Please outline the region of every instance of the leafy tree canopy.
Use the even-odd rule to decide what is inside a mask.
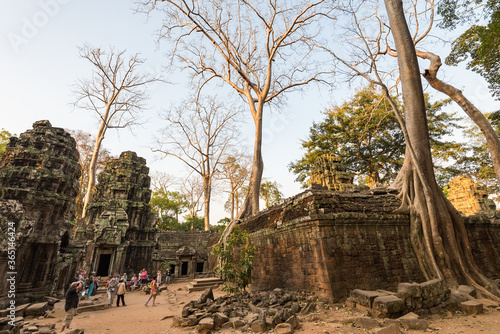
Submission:
[[[445,0],[440,3],[439,12],[443,17],[442,27],[453,28],[460,23],[471,22],[475,23],[481,18],[486,19],[487,25],[482,25],[474,24],[452,43],[452,49],[450,54],[444,62],[448,65],[457,65],[462,62],[466,62],[466,67],[479,74],[488,82],[490,90],[495,97],[500,98],[500,0],[477,0],[473,1],[455,0]]]
[[[495,194],[494,199],[498,200],[500,197],[500,185],[494,171],[486,141],[484,137],[480,132],[477,126],[471,125],[466,129],[465,134],[468,140],[469,146],[468,144],[462,155],[458,160],[457,163],[449,167],[450,178],[455,176],[467,174],[473,177],[475,181],[485,188],[489,194]],[[500,123],[493,118],[498,114],[485,114],[493,126],[497,134],[500,135]]]
[[[296,180],[302,183],[305,188],[312,165],[317,158],[324,154],[332,154],[341,158],[348,170],[355,174],[359,183],[373,186],[377,184],[385,185],[390,183],[395,177],[402,166],[405,150],[404,138],[398,122],[382,93],[376,91],[373,87],[369,86],[359,90],[351,100],[346,102],[340,106],[336,106],[325,111],[325,118],[322,122],[314,123],[310,130],[309,138],[301,143],[306,152],[303,157],[289,165],[290,170],[297,175]],[[443,139],[461,126],[457,122],[461,119],[452,114],[445,113],[441,110],[449,101],[430,102],[426,95],[426,103],[432,152],[436,162],[445,163],[455,156],[461,145]]]
[[[0,132],[0,156],[2,156],[6,149],[7,144],[9,143],[9,139],[13,136],[10,132],[2,128],[2,129]]]
[[[279,190],[280,186],[276,181],[265,180],[261,183],[260,190],[260,196],[264,201],[265,203],[265,207],[268,208],[283,199],[283,193]]]

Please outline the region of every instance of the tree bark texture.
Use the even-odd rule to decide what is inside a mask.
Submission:
[[[100,149],[105,133],[107,129],[107,124],[105,120],[107,120],[108,111],[108,107],[106,111],[105,117],[101,123],[99,128],[93,153],[89,168],[89,177],[86,196],[85,197],[82,213],[82,218],[85,217],[88,204],[92,199],[92,190],[96,183],[96,177],[97,163]]]
[[[463,220],[457,211],[446,198],[437,184],[433,170],[422,86],[415,48],[405,18],[401,0],[384,0],[397,52],[405,110],[405,122],[401,125],[405,134],[406,144],[405,163],[392,186],[400,190],[401,206],[400,211],[410,213],[411,221],[410,233],[411,241],[422,271],[427,279],[442,278],[452,287],[465,284],[475,287],[480,293],[493,299],[499,299],[500,294],[497,288],[480,272],[473,259]]]

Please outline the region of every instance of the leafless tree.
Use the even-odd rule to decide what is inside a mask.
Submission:
[[[91,78],[78,80],[75,90],[76,98],[73,106],[96,113],[100,122],[89,168],[89,179],[83,208],[82,217],[85,216],[87,206],[91,199],[92,190],[96,182],[96,173],[97,163],[102,142],[108,129],[117,129],[129,127],[138,124],[139,113],[144,110],[147,97],[145,90],[147,84],[160,80],[157,76],[146,74],[137,74],[138,68],[144,61],[136,54],[130,57],[125,56],[125,51],[117,51],[112,48],[108,51],[89,46],[85,46],[80,49],[80,56],[91,64],[93,69]]]
[[[238,196],[244,184],[248,181],[250,174],[251,158],[242,154],[232,154],[227,156],[223,162],[220,172],[220,178],[229,184],[229,188],[228,192],[230,196],[230,208],[231,220],[235,219],[235,215],[239,210],[239,205]]]
[[[159,191],[166,192],[171,188],[179,185],[180,181],[178,178],[172,175],[165,172],[159,171],[152,173],[151,180],[151,185],[153,190],[157,190]]]
[[[187,178],[184,182],[181,187],[181,192],[187,199],[188,203],[188,211],[190,217],[196,217],[197,213],[202,210],[203,204],[202,199],[204,192],[203,183],[197,175],[192,175]]]
[[[188,167],[190,171],[199,175],[203,179],[205,231],[211,228],[209,222],[210,202],[214,177],[226,154],[235,142],[237,132],[235,128],[236,116],[240,113],[237,109],[225,107],[216,96],[205,100],[188,101],[166,115],[168,125],[163,132],[163,138],[158,140],[158,147],[152,150],[179,159]]]
[[[238,218],[243,218],[259,212],[259,191],[263,172],[262,145],[263,118],[266,107],[283,103],[284,93],[302,88],[306,84],[322,81],[325,74],[320,58],[312,58],[316,48],[307,42],[316,38],[322,30],[321,23],[324,19],[334,20],[330,17],[332,1],[322,0],[311,1],[307,0],[287,1],[283,0],[233,1],[229,0],[213,1],[194,0],[190,1],[178,0],[142,0],[141,10],[148,11],[156,10],[164,12],[164,23],[159,37],[173,41],[173,47],[168,51],[172,64],[180,64],[184,68],[190,70],[198,91],[213,82],[228,87],[238,94],[247,105],[255,125],[255,134],[253,154],[253,162],[248,195]]]

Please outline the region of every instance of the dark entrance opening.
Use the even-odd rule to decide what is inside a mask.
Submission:
[[[203,271],[204,266],[204,262],[197,262],[196,267],[196,272],[198,273],[202,273]]]
[[[187,275],[188,273],[188,262],[182,262],[181,272],[181,276]]]
[[[99,276],[108,276],[109,271],[109,267],[111,258],[111,254],[101,254],[99,260],[99,264],[96,275]]]

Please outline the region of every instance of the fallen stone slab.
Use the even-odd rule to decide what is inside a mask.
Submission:
[[[251,323],[251,328],[252,332],[258,333],[262,333],[267,331],[267,328],[265,320],[261,319],[257,319]]]
[[[25,310],[32,304],[30,303],[26,304],[25,304],[18,306],[16,306],[16,308],[15,312],[16,318],[19,317],[24,317]]]
[[[213,315],[214,324],[214,328],[216,329],[221,328],[223,324],[229,321],[229,317],[228,317],[223,313],[218,312]]]
[[[405,308],[405,303],[403,299],[401,299],[394,295],[387,296],[383,296],[375,298],[373,302],[373,309],[380,311],[384,315],[395,315],[404,312]]]
[[[293,327],[291,324],[287,323],[280,323],[282,324],[278,324],[274,329],[274,333],[281,334],[291,334],[295,331],[293,331]]]
[[[367,329],[371,329],[378,328],[379,326],[379,324],[377,320],[371,318],[365,317],[361,317],[357,319],[356,319],[354,323],[354,326],[360,328]]]
[[[48,302],[41,302],[43,303],[38,303],[31,305],[24,311],[24,315],[25,317],[32,316],[38,316],[43,315],[46,311],[48,307]]]
[[[350,296],[354,302],[363,306],[371,308],[375,299],[380,296],[380,293],[372,291],[357,289],[351,291]]]
[[[476,289],[473,287],[465,285],[460,285],[457,289],[457,291],[464,294],[469,295],[473,297],[476,297],[477,293]]]
[[[209,318],[204,318],[200,320],[198,324],[198,330],[201,334],[202,333],[212,330],[214,327],[214,323],[213,319]]]
[[[84,329],[70,329],[63,333],[68,334],[84,334]]]
[[[77,310],[78,313],[82,313],[92,311],[104,310],[104,309],[108,308],[108,304],[106,303],[102,303],[104,304],[97,304],[86,306],[78,307]]]
[[[374,330],[373,333],[380,334],[400,334],[401,332],[399,325],[395,324],[391,324],[386,327],[382,327],[384,328]]]
[[[404,318],[398,318],[399,321],[405,330],[423,330],[427,329],[428,325],[427,321],[423,320],[424,319]]]
[[[422,289],[419,283],[399,283],[398,286],[396,296],[403,299],[410,298],[418,298],[422,297]]]
[[[445,294],[448,289],[444,280],[440,279],[434,279],[420,284],[422,293],[422,298],[425,299],[433,299],[442,295]]]
[[[459,307],[462,311],[463,312],[468,315],[473,315],[478,314],[483,312],[483,304],[477,301],[471,300],[469,301],[463,302],[459,304]]]

